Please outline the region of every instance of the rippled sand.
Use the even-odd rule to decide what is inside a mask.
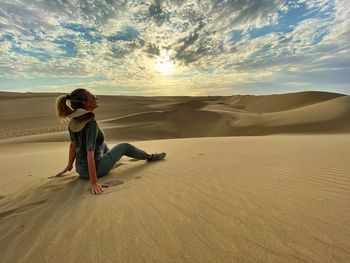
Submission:
[[[166,160],[151,164],[124,157],[108,175],[100,181],[111,185],[102,196],[93,196],[89,193],[88,182],[79,179],[74,171],[62,178],[47,178],[66,165],[67,143],[38,143],[18,144],[9,150],[2,148],[0,158],[1,173],[0,226],[1,237],[0,248],[3,262],[82,262],[136,262],[348,262],[350,255],[350,167],[348,163],[350,152],[350,137],[346,135],[277,135],[267,136],[180,139],[132,142],[137,146],[148,151],[164,150],[169,154]],[[118,142],[110,142],[110,146]]]

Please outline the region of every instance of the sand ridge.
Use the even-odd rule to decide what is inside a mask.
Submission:
[[[95,110],[97,119],[102,129],[111,140],[148,140],[174,138],[182,138],[216,136],[232,136],[280,134],[294,134],[317,133],[329,134],[350,132],[350,97],[342,94],[322,92],[298,92],[300,93],[280,94],[266,96],[238,95],[227,97],[206,96],[202,97],[138,97],[116,96],[100,96],[100,107]],[[0,121],[4,124],[0,128],[0,143],[14,142],[64,141],[68,139],[66,124],[60,124],[57,119],[54,105],[57,94],[22,94],[17,100],[14,95],[9,99],[10,95],[0,93],[1,102],[0,111],[8,113],[0,115]],[[13,104],[22,105],[20,107],[13,108]],[[8,108],[12,108],[9,113]]]

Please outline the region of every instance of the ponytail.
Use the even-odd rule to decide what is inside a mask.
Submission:
[[[67,121],[67,117],[75,111],[71,106],[67,104],[67,99],[68,101],[67,95],[60,95],[56,100],[56,107],[58,118],[61,123],[65,123]]]

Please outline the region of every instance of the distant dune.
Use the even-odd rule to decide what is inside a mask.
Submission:
[[[258,113],[275,112],[284,111],[289,110],[322,102],[336,98],[341,97],[346,95],[336,93],[318,92],[311,91],[309,92],[291,93],[287,94],[269,95],[261,96],[245,95],[236,95],[229,98],[223,101],[223,104],[230,106],[235,109],[241,109],[250,112]]]
[[[350,96],[335,93],[321,92],[314,91],[284,94],[256,96],[252,95],[237,95],[226,97],[211,96],[193,97],[148,97],[126,96],[99,96],[100,107],[95,111],[97,120],[108,138],[112,140],[147,140],[173,138],[220,136],[232,136],[282,134],[319,133],[350,133]],[[33,141],[64,141],[68,140],[67,125],[58,123],[55,111],[55,99],[60,94],[10,93],[0,93],[0,109],[2,113],[0,117],[2,125],[0,129],[0,138],[3,142],[8,141],[28,142]]]

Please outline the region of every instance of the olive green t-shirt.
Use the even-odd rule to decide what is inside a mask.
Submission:
[[[74,132],[69,129],[70,140],[74,143],[76,151],[76,166],[88,172],[87,150],[95,149],[94,155],[96,165],[101,158],[102,158],[103,154],[103,149],[101,149],[101,145],[103,145],[104,141],[104,133],[100,128],[95,120],[91,120],[86,124],[82,130],[78,132]]]

